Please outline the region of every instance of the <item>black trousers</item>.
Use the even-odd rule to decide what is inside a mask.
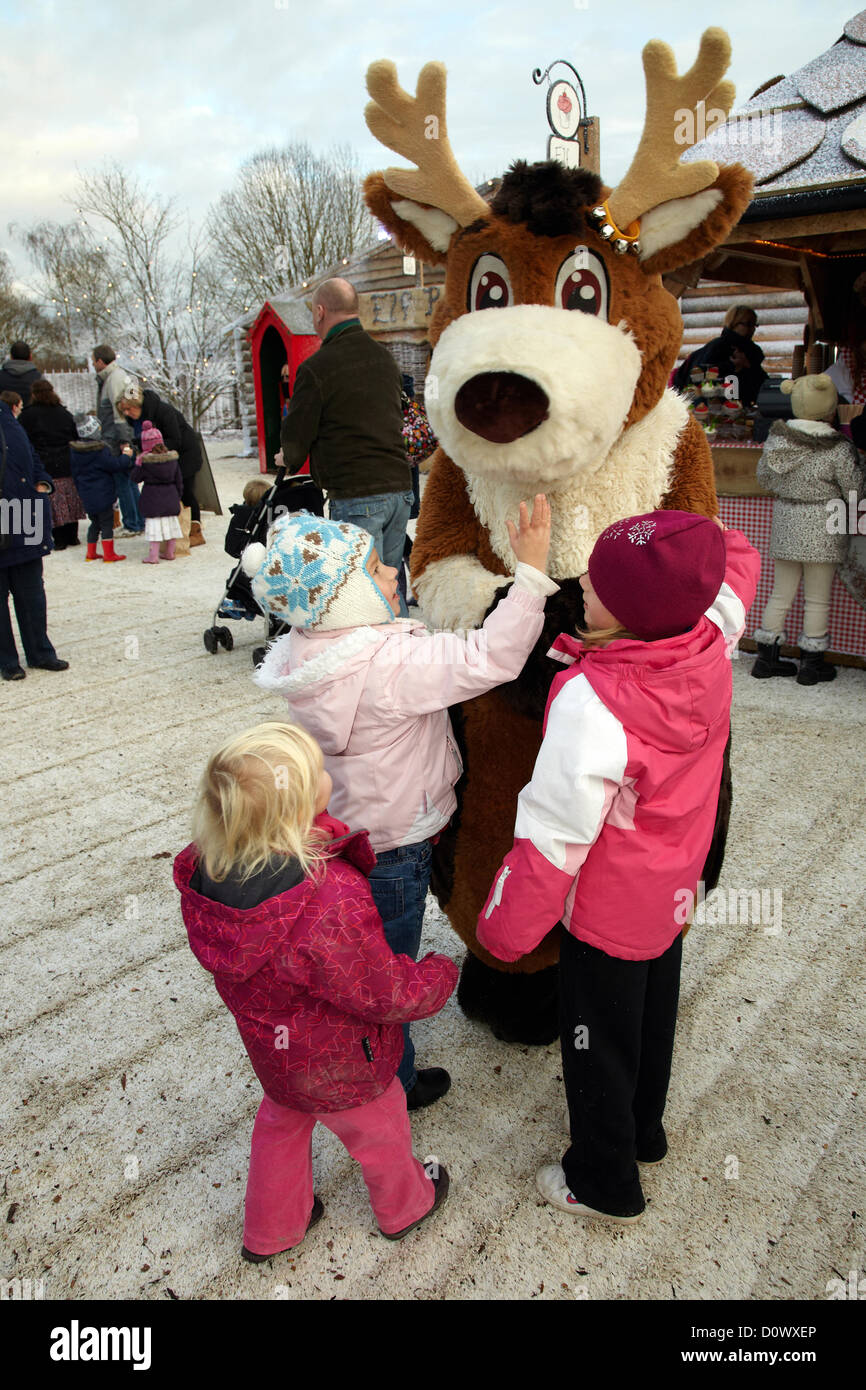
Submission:
[[[56,652],[47,635],[47,609],[43,578],[42,556],[28,562],[0,568],[0,669],[11,671],[20,665],[9,610],[9,597],[13,599],[17,621],[27,661],[30,665],[37,665],[56,658]]]
[[[183,477],[182,505],[189,507],[191,515],[191,521],[200,522],[200,506],[194,490],[195,478],[195,474]]]
[[[682,941],[680,934],[666,952],[655,960],[633,961],[610,956],[563,931],[560,958],[560,1021],[563,1075],[569,1111],[572,1142],[561,1163],[570,1189],[581,1202],[616,1215],[627,1215],[643,1209],[644,1202],[635,1157],[655,1157],[663,1138],[662,1120],[670,1077],[679,993]]]

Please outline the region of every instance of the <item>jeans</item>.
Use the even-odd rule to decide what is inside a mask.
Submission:
[[[382,919],[386,940],[393,953],[408,955],[414,962],[419,953],[426,898],[431,874],[432,846],[428,839],[418,843],[396,848],[377,855],[377,862],[370,876],[370,888],[377,909]],[[417,1080],[414,1046],[410,1036],[410,1026],[407,1022],[404,1026],[404,1052],[397,1075],[406,1091],[410,1091]]]
[[[139,496],[138,489],[129,477],[123,473],[116,473],[116,482],[119,507],[124,528],[131,531],[144,531],[144,522],[139,511]]]
[[[380,558],[385,565],[401,573],[406,527],[413,501],[413,493],[409,491],[404,493],[388,493],[355,498],[329,498],[329,515],[332,520],[344,521],[357,526],[371,535]],[[402,593],[400,598],[401,616],[409,616]]]
[[[43,578],[42,556],[22,564],[0,567],[0,668],[6,671],[15,670],[20,665],[8,607],[9,597],[13,599],[17,621],[27,661],[32,666],[56,659],[56,652],[47,635],[47,609]]]

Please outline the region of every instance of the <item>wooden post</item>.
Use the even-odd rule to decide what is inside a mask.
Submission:
[[[580,167],[585,168],[593,173],[600,174],[600,124],[598,118],[592,117],[587,119],[587,124],[581,127],[579,138],[580,142]],[[584,145],[585,139],[588,149]]]

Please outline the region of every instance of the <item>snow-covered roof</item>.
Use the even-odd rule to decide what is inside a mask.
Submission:
[[[728,120],[683,154],[683,162],[710,158],[721,164],[742,163],[755,177],[755,200],[815,189],[841,189],[866,183],[866,9],[848,21],[838,42],[789,76],[776,78],[729,114]]]

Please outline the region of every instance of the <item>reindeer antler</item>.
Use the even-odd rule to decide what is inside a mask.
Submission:
[[[388,188],[405,198],[440,209],[454,218],[459,225],[466,226],[488,212],[487,205],[461,172],[448,142],[445,115],[446,68],[436,61],[426,64],[420,72],[414,98],[399,85],[395,64],[386,59],[370,64],[367,74],[367,89],[373,100],[365,107],[365,118],[371,133],[390,149],[415,163],[416,170],[389,168],[383,173]]]
[[[612,220],[622,229],[662,202],[696,193],[711,185],[718,176],[718,165],[709,159],[681,165],[680,156],[698,140],[682,137],[683,116],[692,117],[699,103],[704,101],[706,110],[719,109],[727,115],[734,101],[735,89],[732,83],[719,81],[729,66],[731,52],[730,41],[724,30],[713,27],[702,34],[698,56],[692,68],[681,77],[677,74],[675,57],[670,47],[660,40],[652,40],[642,49],[646,84],[647,106],[643,134],[636,154],[624,178],[606,201]]]

